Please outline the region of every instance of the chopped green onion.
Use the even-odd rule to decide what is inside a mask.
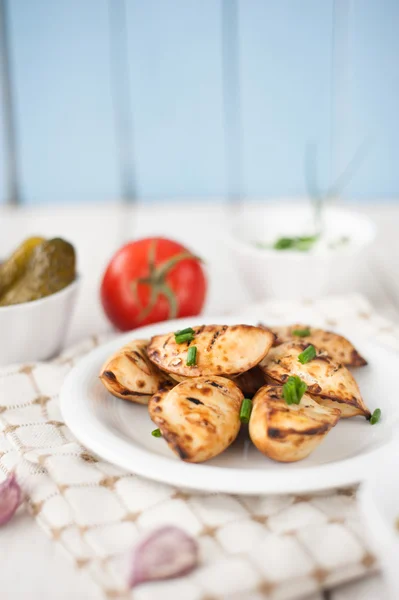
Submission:
[[[249,423],[250,417],[252,410],[252,403],[251,399],[247,398],[244,398],[241,405],[240,412],[240,419],[242,423]]]
[[[306,237],[298,238],[296,241],[295,245],[295,249],[301,251],[307,251],[311,249],[311,248],[317,240],[317,236],[309,236],[311,237]]]
[[[283,397],[287,404],[299,404],[303,396],[307,389],[307,384],[303,381],[297,376],[290,376],[286,382],[283,387]]]
[[[295,238],[290,238],[282,237],[278,239],[277,239],[273,246],[274,249],[279,250],[283,250],[291,248],[295,245]]]
[[[191,342],[194,338],[194,334],[190,332],[186,332],[182,333],[175,333],[175,341],[178,345],[179,344],[186,342]]]
[[[297,238],[297,241],[305,243],[315,243],[318,239],[319,236],[318,235],[314,235],[312,236],[301,236]]]
[[[289,249],[301,251],[306,251],[310,250],[313,245],[318,241],[319,237],[317,234],[312,236],[303,236],[288,238],[290,237],[282,237],[277,239],[273,244],[273,248],[277,250],[285,250]]]
[[[195,366],[196,362],[197,348],[196,346],[192,346],[188,349],[186,365],[189,366]]]
[[[195,334],[195,332],[193,328],[189,327],[188,328],[184,328],[186,329],[176,331],[174,335],[177,336],[184,334],[191,333],[191,334]]]
[[[316,356],[316,351],[314,346],[313,345],[309,345],[303,352],[298,355],[298,359],[301,364],[305,364],[309,362],[315,358]]]
[[[306,329],[297,329],[292,331],[292,333],[294,336],[301,337],[306,337],[311,335],[311,332],[309,328],[304,328]]]
[[[154,430],[151,433],[152,436],[157,437],[157,438],[162,437],[162,434],[159,428]]]
[[[381,411],[378,407],[377,409],[375,409],[369,420],[370,420],[370,424],[373,425],[380,421],[381,415]]]

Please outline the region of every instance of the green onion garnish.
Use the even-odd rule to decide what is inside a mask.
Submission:
[[[186,365],[189,366],[195,366],[196,362],[197,348],[196,346],[192,346],[188,349]]]
[[[250,417],[252,410],[252,403],[251,399],[245,398],[244,399],[241,404],[240,413],[240,418],[241,422],[246,424],[249,423]]]
[[[184,334],[190,333],[193,334],[195,333],[194,329],[190,327],[186,328],[185,329],[176,331],[174,335],[177,336]]]
[[[315,358],[316,356],[316,351],[314,346],[313,345],[309,345],[303,352],[298,355],[298,359],[301,364],[305,364],[309,362]]]
[[[312,236],[301,236],[297,238],[296,237],[297,241],[304,243],[315,243],[318,239],[319,236],[318,235],[314,235]]]
[[[380,421],[381,415],[381,409],[378,408],[374,410],[374,411],[370,418],[370,424],[373,425]]]
[[[313,245],[317,242],[319,237],[317,234],[313,236],[303,236],[288,238],[290,237],[282,237],[277,239],[273,244],[273,248],[277,250],[285,250],[289,249],[301,251],[307,251],[311,249]]]
[[[162,437],[162,434],[159,428],[154,430],[151,433],[152,436],[157,437],[157,438]]]
[[[318,236],[303,236],[296,239],[295,248],[296,249],[300,251],[309,251],[318,239]]]
[[[295,238],[290,238],[282,237],[278,239],[277,239],[273,246],[274,249],[279,250],[283,250],[291,248],[295,245]]]
[[[179,344],[186,342],[190,342],[194,339],[194,335],[195,331],[190,328],[185,329],[187,330],[183,330],[175,333],[175,341],[178,345]]]
[[[306,337],[311,335],[311,332],[309,328],[304,328],[306,329],[297,329],[292,331],[292,333],[294,336],[301,337]]]
[[[301,399],[306,391],[308,385],[297,376],[290,376],[287,381],[283,386],[283,397],[288,405],[295,404],[299,404]]]

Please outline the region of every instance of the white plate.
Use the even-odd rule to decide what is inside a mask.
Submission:
[[[199,321],[203,323],[232,323],[246,322],[239,315],[235,317],[192,318],[154,324],[123,335],[93,351],[78,364],[67,377],[61,393],[61,409],[65,422],[82,444],[104,459],[142,476],[177,486],[205,491],[246,494],[259,494],[296,493],[349,485],[363,480],[368,470],[371,457],[391,440],[393,425],[399,415],[396,391],[397,355],[369,342],[356,343],[360,352],[368,359],[370,365],[356,370],[356,377],[365,400],[371,411],[378,407],[382,410],[383,417],[379,424],[372,426],[364,418],[358,417],[340,421],[316,450],[306,459],[297,463],[285,464],[275,462],[262,455],[249,441],[244,428],[235,443],[221,455],[203,464],[184,463],[176,457],[161,438],[155,438],[150,434],[154,427],[145,407],[115,398],[106,391],[98,377],[102,365],[110,354],[133,338],[148,338],[153,335],[181,329]]]

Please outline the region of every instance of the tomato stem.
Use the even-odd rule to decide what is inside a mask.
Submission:
[[[160,293],[161,287],[156,284],[152,285],[150,280],[141,280],[143,281],[138,280],[139,283],[147,283],[150,287],[150,296],[149,301],[146,307],[144,307],[138,316],[138,319],[141,321],[145,319],[150,313],[153,309],[158,299]]]
[[[172,257],[163,263],[156,269],[155,274],[158,278],[163,280],[172,268],[177,264],[183,260],[190,259],[201,261],[200,258],[186,251],[178,254]]]
[[[178,303],[176,295],[166,281],[166,278],[171,269],[180,262],[187,259],[192,259],[202,262],[200,257],[194,255],[187,251],[182,252],[168,259],[157,267],[155,263],[156,257],[156,241],[154,240],[150,247],[148,257],[148,263],[149,273],[147,277],[138,278],[131,283],[132,291],[138,304],[140,304],[138,292],[138,286],[141,284],[150,286],[150,297],[147,306],[143,308],[138,317],[138,321],[143,321],[153,310],[160,295],[166,296],[169,306],[169,313],[168,318],[173,319],[177,317],[178,311]]]
[[[168,319],[176,319],[178,312],[178,304],[176,295],[170,287],[165,282],[160,289],[161,293],[165,296],[168,301],[169,305],[169,314]]]

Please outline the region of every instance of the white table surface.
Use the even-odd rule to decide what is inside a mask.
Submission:
[[[188,204],[181,202],[126,207],[121,205],[83,206],[70,206],[66,208],[12,209],[1,208],[0,213],[0,256],[5,256],[23,238],[33,234],[38,234],[50,237],[61,236],[72,242],[78,250],[79,268],[82,280],[78,302],[66,343],[73,343],[88,335],[96,334],[110,329],[98,300],[98,289],[101,275],[113,252],[127,240],[152,235],[162,235],[183,242],[206,261],[210,283],[206,311],[212,313],[231,312],[253,301],[236,271],[223,237],[224,227],[231,208],[225,203],[215,200]],[[21,511],[15,519],[0,530],[0,599],[9,600],[95,600],[104,597],[86,574],[81,573],[40,529],[29,515]],[[361,290],[381,313],[392,319],[399,319],[399,203],[374,203],[355,207],[360,211],[372,217],[379,228],[379,243],[368,267],[370,275]],[[386,592],[381,577],[376,575],[305,600],[385,600]]]

